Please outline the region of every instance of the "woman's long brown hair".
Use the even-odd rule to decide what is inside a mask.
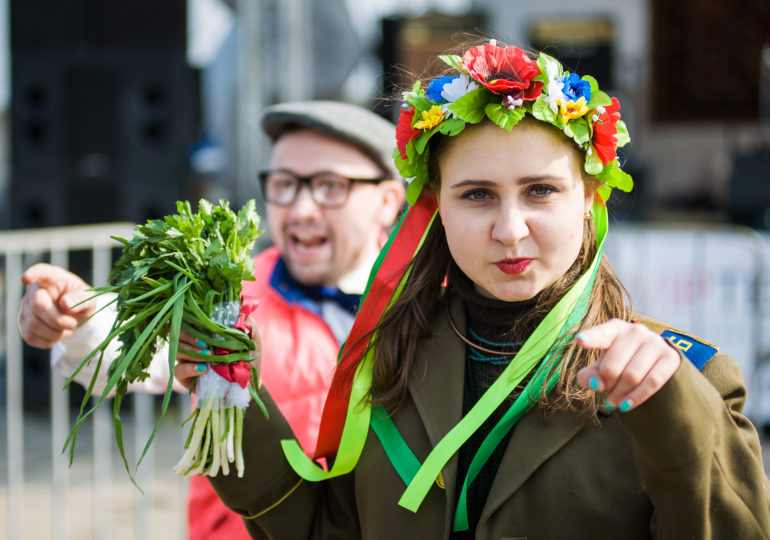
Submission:
[[[393,413],[403,405],[407,395],[407,385],[419,339],[429,336],[431,319],[441,306],[442,284],[451,258],[440,216],[437,216],[420,250],[406,269],[410,274],[399,297],[384,314],[375,330],[374,359],[371,399]],[[596,361],[600,352],[577,347],[572,339],[553,344],[564,360],[559,367],[559,379],[553,391],[541,395],[539,405],[545,411],[570,409],[594,418],[600,404],[596,393],[577,384],[576,375],[580,369]],[[628,319],[631,312],[625,289],[603,255],[590,297],[587,313],[572,334],[614,318]],[[540,293],[535,307],[519,320],[511,322],[512,328],[533,328],[555,305],[582,274],[589,268],[597,251],[596,234],[592,219],[585,222],[581,248],[577,258],[563,277]],[[447,148],[449,137],[435,134],[428,149],[430,154],[428,189],[438,195],[440,180],[438,161]],[[588,191],[596,191],[597,180],[583,172],[584,187]],[[575,152],[582,162],[582,153],[565,137],[565,144]]]

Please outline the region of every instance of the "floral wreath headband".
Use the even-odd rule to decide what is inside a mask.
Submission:
[[[633,188],[632,178],[620,168],[616,150],[631,141],[626,126],[620,117],[618,100],[599,90],[596,80],[590,76],[579,76],[564,70],[560,62],[542,52],[536,61],[529,58],[525,52],[515,47],[501,47],[493,40],[488,44],[471,47],[462,57],[455,55],[438,56],[441,60],[458,71],[459,75],[438,77],[429,83],[427,90],[422,89],[420,80],[416,82],[412,90],[403,94],[405,102],[402,106],[396,131],[397,147],[392,155],[400,174],[410,183],[407,195],[410,204],[414,203],[428,177],[428,142],[436,132],[449,136],[457,135],[469,124],[476,124],[487,118],[509,132],[526,114],[558,128],[585,152],[584,170],[601,182],[598,192],[603,201],[607,201],[613,187],[628,192]]]

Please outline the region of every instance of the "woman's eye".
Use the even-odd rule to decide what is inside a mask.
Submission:
[[[463,198],[473,201],[481,201],[485,200],[489,197],[489,193],[485,190],[479,189],[475,189],[477,190],[472,190],[467,192],[463,194]]]
[[[538,184],[531,186],[530,190],[533,195],[540,197],[545,197],[551,193],[556,191],[556,189],[549,185]]]

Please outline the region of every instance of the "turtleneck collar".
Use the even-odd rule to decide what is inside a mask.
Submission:
[[[523,301],[509,302],[487,297],[478,293],[473,283],[452,260],[449,270],[449,283],[453,290],[463,301],[466,307],[468,328],[475,333],[486,339],[500,342],[523,341],[520,334],[513,337],[510,333],[513,323],[526,312],[534,307],[537,302],[537,296]],[[516,334],[531,332],[539,321],[538,319],[531,328],[519,328]]]

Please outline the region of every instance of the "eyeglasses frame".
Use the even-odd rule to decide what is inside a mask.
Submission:
[[[345,176],[333,171],[320,171],[310,175],[300,175],[288,169],[266,169],[258,172],[258,178],[262,194],[266,202],[279,206],[287,207],[293,204],[303,186],[308,186],[312,200],[321,207],[330,208],[337,208],[345,205],[347,202],[354,183],[364,183],[377,184],[391,179],[387,177],[363,178],[358,178]],[[331,205],[320,202],[315,198],[311,183],[314,178],[323,175],[332,175],[349,181],[348,188],[343,201],[338,204]],[[291,201],[284,203],[278,203],[267,199],[266,192],[266,182],[269,175],[274,173],[283,173],[296,179],[298,183],[297,189]]]

